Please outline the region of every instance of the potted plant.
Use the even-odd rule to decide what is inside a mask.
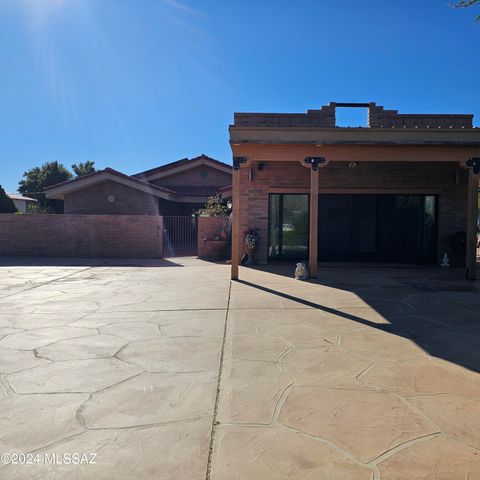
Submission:
[[[245,255],[248,257],[246,261],[246,265],[255,265],[255,255],[258,248],[258,244],[259,238],[258,232],[252,229],[248,229],[244,234],[244,247]]]

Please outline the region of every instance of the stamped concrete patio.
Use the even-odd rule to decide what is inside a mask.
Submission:
[[[32,465],[0,465],[0,479],[207,479],[452,480],[480,480],[480,298],[477,285],[463,280],[461,271],[409,269],[322,268],[317,282],[298,282],[289,277],[289,267],[240,270],[241,282],[229,282],[229,267],[188,259],[116,265],[4,266],[0,270],[0,453],[36,453]],[[95,453],[94,463],[66,466],[62,454]],[[44,462],[57,452],[56,464]]]

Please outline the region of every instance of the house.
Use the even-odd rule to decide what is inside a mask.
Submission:
[[[317,110],[309,110],[305,113],[236,113],[229,130],[233,162],[232,278],[238,278],[238,263],[243,251],[243,232],[254,228],[260,236],[256,260],[262,263],[274,261],[306,259],[312,276],[316,277],[318,261],[341,261],[415,263],[438,263],[445,253],[452,259],[467,265],[467,276],[474,279],[476,268],[475,252],[478,176],[480,169],[480,129],[473,127],[473,115],[415,114],[400,114],[395,110],[387,110],[373,103],[332,103]],[[336,112],[337,108],[364,108],[369,117],[366,127],[345,128],[336,126]]]
[[[204,206],[209,196],[221,191],[224,198],[231,196],[231,166],[203,154],[191,159],[187,158],[129,176],[116,170],[109,168],[56,185],[46,190],[46,198],[64,200],[64,214],[112,214],[182,216],[189,215]]]
[[[31,204],[36,203],[38,200],[34,198],[24,196],[20,194],[16,193],[7,193],[8,197],[13,201],[18,211],[21,212],[26,213],[27,211],[28,205]]]

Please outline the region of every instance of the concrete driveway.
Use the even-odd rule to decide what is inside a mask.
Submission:
[[[463,281],[459,271],[401,269],[321,268],[318,282],[299,282],[289,278],[287,267],[252,270],[241,268],[241,282],[229,282],[229,268],[186,258],[119,266],[100,265],[0,267],[0,446],[0,478],[11,479],[217,479],[439,480],[480,479],[480,299],[477,285]]]

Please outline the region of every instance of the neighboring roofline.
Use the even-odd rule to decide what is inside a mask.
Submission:
[[[232,196],[232,187],[231,185],[227,185],[219,188],[218,191],[222,196],[224,198],[231,198]]]
[[[107,181],[112,181],[166,200],[176,200],[177,196],[175,192],[149,183],[140,179],[134,178],[110,168],[106,168],[103,170],[96,172],[68,181],[49,187],[45,190],[46,198],[53,199],[63,199],[65,195]]]
[[[187,158],[182,158],[182,159],[175,161],[171,162],[167,164],[155,167],[132,175],[132,177],[138,178],[142,177],[142,178],[156,173],[159,171],[167,170],[189,161],[189,159]]]
[[[145,180],[150,181],[169,176],[178,173],[203,165],[209,166],[213,168],[228,174],[232,174],[232,166],[202,154],[201,155],[191,159],[183,159],[152,169],[132,175],[135,178],[141,178]]]
[[[10,199],[20,201],[27,201],[38,202],[38,200],[34,198],[24,196],[24,195],[17,193],[7,193],[7,195]]]

